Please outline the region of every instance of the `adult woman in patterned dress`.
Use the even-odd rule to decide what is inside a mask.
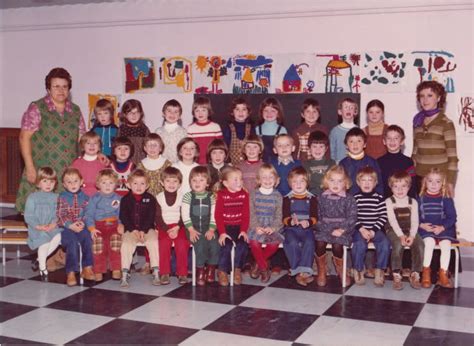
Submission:
[[[69,98],[72,85],[71,77],[67,70],[58,67],[51,70],[45,78],[45,83],[47,95],[40,99],[31,103],[22,118],[20,137],[19,136],[21,154],[26,165],[21,179],[16,201],[16,209],[23,213],[27,196],[35,190],[35,183],[37,169],[44,166],[50,166],[56,170],[58,177],[62,176],[63,170],[69,166],[78,155],[77,146],[79,136],[85,132],[85,125],[80,108],[71,102]],[[58,183],[58,190],[62,190],[62,185]]]

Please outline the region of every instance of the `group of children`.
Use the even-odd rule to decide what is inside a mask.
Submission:
[[[39,168],[37,182],[38,191],[29,196],[25,211],[30,248],[38,248],[38,260],[41,277],[47,281],[46,257],[61,243],[66,252],[67,285],[77,285],[76,274],[79,270],[78,247],[82,253],[82,278],[101,281],[109,268],[113,279],[121,280],[121,288],[130,285],[130,270],[137,244],[142,243],[147,247],[145,273],[151,272],[153,286],[170,284],[172,245],[176,256],[176,275],[180,284],[187,283],[189,249],[191,244],[196,254],[197,285],[218,281],[220,285],[227,287],[232,266],[234,284],[240,285],[249,248],[255,261],[250,271],[250,277],[266,282],[271,279],[270,260],[281,244],[289,263],[290,273],[299,285],[305,286],[314,281],[314,261],[317,268],[317,285],[326,286],[327,245],[331,244],[335,269],[342,280],[344,247],[352,247],[353,278],[357,284],[364,284],[365,260],[369,241],[376,247],[374,285],[382,286],[390,257],[394,289],[402,289],[402,256],[405,248],[411,248],[412,265],[409,284],[414,288],[431,287],[430,265],[434,246],[439,243],[441,250],[440,286],[453,287],[447,274],[451,242],[455,240],[456,214],[453,201],[446,193],[446,178],[443,172],[435,169],[425,176],[419,198],[412,184],[414,173],[413,161],[402,153],[405,135],[400,126],[384,124],[384,104],[376,99],[367,105],[368,125],[363,131],[353,123],[358,112],[357,103],[351,99],[344,99],[337,105],[341,123],[330,131],[320,123],[320,104],[314,99],[305,99],[301,111],[302,124],[290,135],[283,125],[283,108],[276,98],[267,98],[260,104],[260,122],[255,128],[250,121],[250,107],[243,98],[234,99],[231,108],[231,122],[223,129],[211,119],[212,109],[209,99],[199,96],[192,105],[193,122],[186,131],[181,125],[182,107],[176,100],[169,100],[163,107],[164,125],[151,134],[144,122],[144,113],[139,100],[127,100],[122,107],[122,123],[118,129],[113,123],[114,108],[107,100],[100,100],[95,109],[96,125],[80,139],[81,154],[60,178],[64,189],[58,196],[53,192],[59,178],[50,167]],[[233,267],[230,259],[233,246],[235,250]]]

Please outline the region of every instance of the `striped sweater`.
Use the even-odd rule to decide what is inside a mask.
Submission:
[[[198,163],[201,164],[206,164],[206,156],[207,148],[213,139],[220,138],[222,140],[223,136],[220,125],[211,121],[204,123],[199,123],[195,122],[190,125],[187,129],[188,136],[194,139],[199,146],[200,152]]]
[[[412,157],[415,163],[415,171],[418,176],[426,176],[429,172],[431,168],[435,167],[439,168],[446,173],[448,182],[454,184],[456,180],[458,168],[458,160],[456,146],[456,136],[454,124],[445,114],[439,113],[429,124],[414,128],[414,141]]]
[[[357,218],[356,229],[359,230],[363,227],[367,229],[375,232],[383,230],[385,225],[387,221],[387,215],[386,204],[383,196],[374,191],[368,193],[360,192],[354,196],[357,206]]]
[[[223,189],[218,191],[217,194],[215,212],[215,218],[217,227],[219,234],[227,233],[226,232],[225,226],[240,226],[240,232],[247,232],[249,227],[250,218],[249,209],[249,194],[243,189],[237,192],[231,192],[226,188]]]

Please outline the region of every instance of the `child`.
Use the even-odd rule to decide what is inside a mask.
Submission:
[[[421,289],[419,273],[422,271],[422,258],[424,250],[424,244],[422,238],[417,233],[419,224],[418,209],[418,204],[416,200],[408,196],[408,193],[412,180],[409,174],[404,171],[397,171],[389,179],[389,185],[392,190],[393,196],[386,199],[388,222],[386,225],[386,234],[391,243],[392,248],[391,255],[391,266],[393,274],[393,289],[398,290],[403,289],[401,270],[404,247],[409,247],[411,251],[412,271],[409,278],[410,284],[414,289]]]
[[[257,185],[256,182],[256,178],[258,170],[263,163],[261,159],[263,154],[264,145],[261,138],[255,134],[251,134],[243,141],[242,151],[242,155],[244,159],[237,167],[241,170],[243,178],[244,187],[247,191],[251,191],[255,189]]]
[[[300,160],[303,162],[311,158],[310,147],[308,141],[310,134],[316,131],[320,131],[327,135],[328,135],[328,128],[320,123],[321,120],[320,115],[321,110],[319,102],[316,99],[308,98],[304,100],[301,110],[301,115],[302,121],[301,123],[292,134],[295,145],[295,158]]]
[[[199,156],[200,149],[196,142],[192,138],[186,137],[181,140],[178,144],[177,149],[179,161],[173,164],[172,166],[180,170],[182,177],[182,183],[180,189],[181,194],[183,195],[191,190],[189,183],[189,175],[191,170],[199,164],[195,162],[198,160]]]
[[[193,122],[187,129],[188,137],[193,138],[201,149],[202,147],[203,149],[200,154],[197,162],[200,164],[206,164],[206,152],[205,150],[213,139],[218,138],[222,139],[222,132],[219,124],[218,124],[210,120],[213,112],[210,100],[205,97],[197,97],[194,101],[192,106]]]
[[[308,142],[309,151],[308,160],[302,162],[302,165],[308,173],[309,177],[309,191],[318,197],[321,193],[321,182],[327,170],[335,164],[334,159],[328,158],[326,154],[329,146],[329,140],[326,133],[319,131],[314,131],[309,135]]]
[[[234,260],[234,284],[240,285],[242,280],[241,274],[241,270],[248,252],[247,239],[248,241],[247,233],[249,225],[249,197],[248,192],[243,189],[242,173],[238,168],[230,167],[222,172],[222,181],[223,187],[217,193],[215,215],[216,223],[219,234],[219,239],[218,241],[221,246],[218,269],[218,278],[220,286],[227,286],[229,283],[227,273],[231,271],[231,253],[234,242],[236,246]]]
[[[33,250],[38,248],[38,262],[41,280],[47,282],[48,280],[48,272],[46,266],[46,259],[59,245],[61,241],[60,233],[62,229],[58,227],[56,213],[58,195],[53,192],[57,183],[57,176],[55,171],[50,167],[43,167],[38,170],[36,181],[36,185],[39,191],[33,193],[29,195],[26,202],[24,218],[28,228],[28,246]]]
[[[263,161],[269,163],[271,158],[277,157],[273,151],[273,146],[274,138],[280,134],[287,134],[287,130],[283,125],[284,117],[282,105],[276,98],[270,97],[265,99],[264,99],[260,105],[259,114],[260,117],[258,126],[256,128],[256,134],[261,138],[264,145],[263,156]]]
[[[356,183],[356,178],[357,174],[362,168],[369,167],[373,168],[377,175],[377,184],[375,188],[376,192],[382,195],[383,191],[382,179],[380,169],[376,160],[365,154],[364,150],[366,146],[366,136],[362,129],[357,127],[348,131],[345,137],[344,143],[346,144],[348,151],[348,156],[340,161],[340,166],[344,168],[347,174],[350,178],[352,182],[352,186],[349,191],[353,196],[360,192],[360,188]]]
[[[422,286],[425,288],[431,288],[431,271],[430,267],[434,248],[438,242],[441,250],[440,266],[437,284],[445,288],[453,288],[453,285],[449,277],[448,270],[451,252],[451,243],[456,242],[456,235],[455,226],[457,217],[453,199],[448,196],[446,175],[440,169],[434,168],[424,177],[419,200],[419,212],[420,222],[418,232],[423,239],[424,245],[424,253],[422,277]]]
[[[387,150],[383,142],[385,132],[388,126],[384,121],[384,104],[380,100],[374,99],[369,102],[366,107],[367,119],[367,126],[363,129],[367,137],[367,145],[365,150],[366,154],[375,159],[377,159],[386,154]]]
[[[287,134],[275,136],[274,143],[274,151],[278,156],[275,158],[271,158],[270,162],[275,168],[280,178],[280,182],[277,188],[282,196],[286,196],[290,192],[290,188],[289,183],[287,178],[289,173],[293,168],[301,166],[301,160],[294,160],[292,155],[295,149],[293,137]]]
[[[211,283],[215,281],[215,272],[219,259],[219,252],[220,248],[218,243],[216,234],[215,211],[215,199],[214,194],[209,191],[210,181],[210,176],[208,170],[203,166],[197,166],[192,169],[189,178],[192,191],[186,193],[183,198],[181,213],[182,220],[186,228],[188,238],[192,244],[196,257],[196,281],[198,286],[203,286],[207,283]]]
[[[162,191],[161,175],[166,167],[171,166],[171,162],[166,159],[162,154],[164,149],[164,144],[160,136],[154,132],[145,137],[143,148],[147,156],[139,163],[137,168],[145,171],[149,185],[148,192],[154,196],[155,196]]]
[[[100,136],[102,145],[101,147],[101,151],[104,155],[111,156],[112,154],[112,144],[114,139],[117,135],[118,129],[114,122],[114,118],[115,110],[113,104],[109,100],[105,99],[99,99],[94,108],[94,112],[95,120],[93,128],[91,130],[96,133]]]
[[[333,160],[337,163],[346,157],[345,137],[348,131],[356,126],[354,122],[356,117],[358,113],[358,105],[353,99],[349,98],[342,99],[338,103],[338,113],[340,124],[332,129],[329,136],[330,144],[330,155]]]
[[[312,266],[314,258],[315,247],[312,229],[316,223],[317,203],[316,197],[307,190],[309,178],[306,171],[301,167],[295,167],[290,172],[288,176],[288,181],[291,187],[291,192],[283,198],[283,203],[282,212],[284,228],[284,250],[290,264],[290,276],[296,276],[296,281],[299,285],[306,286],[314,280]]]
[[[275,188],[278,184],[280,179],[277,172],[273,166],[269,164],[263,164],[258,171],[257,180],[258,188],[250,192],[250,225],[248,235],[250,248],[257,265],[253,267],[250,273],[251,277],[255,279],[260,276],[262,284],[268,282],[271,276],[267,261],[277,252],[279,245],[284,239],[280,232],[283,226],[282,221],[282,196]],[[262,248],[262,244],[266,244],[266,248]]]
[[[115,192],[121,196],[125,196],[129,191],[126,184],[129,176],[135,169],[135,165],[131,159],[133,155],[134,148],[132,143],[129,138],[122,136],[120,137],[116,137],[112,145],[113,154],[112,159],[110,164],[110,168],[117,174],[118,178],[117,188]]]
[[[322,185],[323,191],[319,199],[318,211],[317,215],[319,221],[315,229],[314,234],[316,241],[316,259],[318,271],[317,282],[318,286],[326,286],[327,282],[326,275],[326,248],[328,243],[332,243],[333,260],[336,271],[342,282],[343,278],[342,276],[343,268],[343,246],[350,247],[357,220],[357,207],[356,202],[352,195],[345,192],[351,187],[351,180],[346,174],[345,170],[340,166],[337,165],[330,168],[326,173],[323,179]],[[350,278],[348,274],[346,277],[346,284],[350,286]]]
[[[354,278],[355,283],[359,285],[364,285],[365,281],[364,276],[364,259],[366,255],[369,242],[373,242],[376,250],[376,260],[374,285],[378,287],[383,287],[384,283],[384,272],[387,267],[390,253],[390,242],[385,235],[384,229],[387,219],[385,200],[383,196],[374,191],[377,181],[377,175],[374,169],[370,167],[364,167],[357,174],[356,182],[362,191],[354,196],[357,204],[357,217],[356,230],[353,237],[352,251],[351,249]]]
[[[99,190],[95,195],[91,197],[85,211],[85,222],[88,230],[91,232],[93,241],[93,248],[95,281],[99,282],[103,280],[103,274],[107,272],[107,261],[112,272],[112,278],[116,280],[121,278],[121,260],[120,252],[123,230],[123,226],[119,220],[120,202],[121,196],[115,193],[118,178],[114,171],[110,169],[105,169],[100,171],[97,177],[97,186]]]
[[[227,164],[228,158],[228,148],[224,140],[220,139],[215,139],[208,145],[206,157],[208,163],[207,167],[209,171],[211,181],[210,184],[210,190],[214,191],[220,181],[221,174],[222,170],[230,166]]]
[[[182,174],[177,168],[171,167],[167,167],[162,174],[161,180],[164,190],[157,195],[156,225],[158,232],[158,239],[159,253],[160,281],[162,285],[166,285],[170,283],[171,261],[171,249],[173,242],[176,255],[176,260],[177,264],[176,273],[180,286],[187,283],[187,256],[190,245],[186,237],[186,233],[181,220],[181,212],[182,196],[179,190],[182,180]]]
[[[413,160],[402,153],[402,147],[404,146],[405,136],[404,130],[399,125],[390,125],[385,129],[383,142],[387,149],[387,153],[378,159],[377,161],[381,170],[382,180],[384,188],[384,197],[387,198],[391,196],[392,192],[388,184],[389,177],[395,172],[401,170],[406,171],[414,180],[415,174],[415,170]],[[411,184],[411,185],[408,195],[414,199],[416,196],[416,184]]]
[[[157,128],[155,132],[162,138],[164,145],[163,157],[173,163],[178,162],[178,157],[176,148],[179,141],[187,136],[186,130],[181,126],[182,106],[177,100],[171,99],[164,104],[162,110],[164,121],[164,123],[162,127]]]
[[[152,285],[160,285],[160,280],[158,268],[158,237],[155,228],[155,216],[157,207],[157,203],[155,197],[146,191],[148,187],[148,182],[146,174],[144,171],[137,169],[129,177],[127,186],[131,191],[121,199],[119,216],[121,222],[124,226],[124,232],[122,236],[121,254],[122,276],[120,287],[125,288],[129,287],[130,275],[130,268],[137,243],[144,243],[149,253],[153,276]]]
[[[71,167],[78,169],[84,181],[84,186],[83,191],[87,196],[91,197],[97,192],[96,179],[98,172],[107,167],[103,162],[99,160],[98,155],[100,153],[101,141],[100,137],[95,132],[89,131],[84,134],[79,141],[79,145],[81,152],[81,157],[75,159],[71,165]]]
[[[128,137],[132,142],[135,149],[131,160],[137,165],[146,156],[142,150],[145,137],[151,132],[144,122],[144,112],[140,101],[134,99],[130,99],[123,104],[121,114],[121,124],[119,128],[118,135]]]
[[[79,253],[78,249],[79,243],[82,254],[82,268],[81,277],[87,280],[96,280],[92,268],[93,263],[92,244],[91,235],[85,226],[84,219],[84,214],[89,198],[81,189],[83,183],[83,179],[79,170],[71,167],[65,170],[62,177],[62,181],[65,191],[61,192],[58,198],[57,212],[58,226],[63,228],[61,236],[61,243],[66,253],[66,263],[65,267],[67,278],[66,282],[68,286],[73,286],[77,285],[75,272],[79,271]]]
[[[229,154],[232,166],[236,166],[243,161],[242,154],[243,141],[252,133],[253,135],[255,131],[250,120],[250,115],[251,111],[249,106],[245,99],[241,97],[237,97],[232,100],[230,116],[232,120],[227,126],[223,128],[223,136],[229,150]]]

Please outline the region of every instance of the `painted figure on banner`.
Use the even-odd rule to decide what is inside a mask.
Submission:
[[[304,75],[307,76],[311,66],[307,63],[294,64],[292,63],[286,71],[284,75],[281,83],[282,89],[276,88],[275,91],[277,93],[310,93],[313,91],[315,84],[314,80],[310,80],[304,81]]]
[[[380,52],[368,53],[364,53],[363,68],[364,74],[360,82],[365,86],[371,86],[378,88],[385,85],[384,91],[400,91],[401,88],[405,86],[407,78],[406,67],[407,69],[407,59],[404,53],[396,53],[385,51]]]
[[[325,80],[324,89],[324,92],[329,93],[353,92],[358,93],[359,91],[360,84],[358,83],[360,79],[359,70],[360,54],[354,53],[348,54],[317,54],[316,57],[317,65],[316,72],[318,79]],[[322,92],[323,90],[316,90]]]
[[[239,55],[232,58],[232,62],[227,65],[231,65],[234,72],[234,83],[232,92],[235,94],[255,94],[257,93],[268,94],[271,84],[271,79],[273,62],[272,58],[261,55]]]
[[[226,59],[220,56],[197,56],[195,64],[196,68],[203,76],[205,73],[205,81],[199,83],[195,90],[195,93],[202,94],[220,94],[224,92],[221,86],[221,76],[228,76],[228,66],[231,62],[230,59]],[[211,85],[210,87],[200,84],[208,83],[210,81]]]
[[[419,78],[416,82],[417,83],[427,80],[435,80],[442,84],[445,88],[446,92],[451,93],[455,92],[455,88],[453,74],[457,67],[457,65],[454,59],[454,55],[445,51],[415,51],[411,53],[414,55],[413,65],[417,70]]]
[[[474,133],[474,98],[469,96],[465,97],[461,97],[460,102],[460,106],[459,125],[464,125],[464,131],[470,133]]]
[[[181,89],[185,92],[193,92],[193,84],[192,61],[186,58],[178,56],[169,57],[168,58],[162,57],[160,60],[160,66],[158,72],[158,78],[160,82],[166,85],[175,85],[177,89]]]
[[[151,58],[124,58],[125,68],[125,93],[131,93],[138,92],[146,90],[152,90],[155,86],[155,74],[156,72],[154,60]]]

